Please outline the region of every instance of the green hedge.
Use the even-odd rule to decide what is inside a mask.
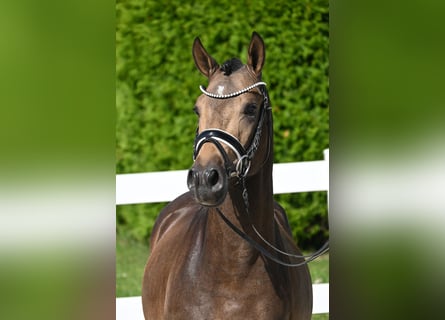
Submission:
[[[194,38],[199,36],[207,50],[217,61],[222,62],[231,57],[240,57],[245,63],[251,32],[256,30],[264,39],[266,46],[266,61],[262,78],[268,85],[274,116],[275,162],[305,161],[322,159],[324,149],[328,147],[329,118],[328,103],[328,51],[329,45],[328,12],[328,0],[298,1],[219,1],[186,1],[118,0],[116,7],[116,106],[117,110],[116,129],[116,173],[186,169],[192,165],[192,150],[196,118],[192,111],[194,103],[200,93],[198,88],[200,84],[207,85],[206,80],[196,69],[192,58],[191,49]],[[327,224],[326,192],[309,193],[277,196],[276,198],[287,211],[295,236],[303,247],[317,246],[328,235]],[[128,232],[138,239],[148,238],[155,218],[164,204],[121,206],[117,208],[117,232]]]

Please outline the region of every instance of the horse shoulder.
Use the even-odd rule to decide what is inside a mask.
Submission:
[[[199,209],[199,205],[195,201],[191,193],[190,192],[186,192],[169,203],[162,209],[157,218],[153,227],[150,239],[150,245],[152,250],[159,241],[162,236],[174,225],[177,223],[178,219],[182,218],[190,211],[195,211]]]
[[[199,210],[200,206],[196,203],[189,192],[180,196],[168,204],[160,213],[154,225],[150,240],[150,255],[144,270],[142,289],[142,298],[145,317],[151,319],[163,319],[163,315],[168,304],[168,296],[171,295],[170,288],[170,279],[174,279],[180,272],[180,266],[177,262],[184,258],[188,253],[190,243],[186,240],[189,228],[195,212]]]

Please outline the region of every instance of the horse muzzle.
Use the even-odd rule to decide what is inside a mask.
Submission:
[[[212,166],[203,167],[196,163],[188,172],[187,182],[188,188],[193,194],[196,200],[202,205],[210,207],[215,207],[220,205],[225,199],[228,189],[228,185],[226,172],[222,167],[214,165]]]

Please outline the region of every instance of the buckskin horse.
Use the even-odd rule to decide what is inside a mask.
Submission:
[[[142,298],[145,319],[310,319],[312,311],[312,286],[309,271],[304,257],[293,241],[285,212],[273,199],[272,171],[273,163],[273,131],[271,110],[266,85],[260,78],[265,59],[265,49],[263,39],[254,31],[248,50],[247,65],[243,64],[239,59],[231,59],[220,65],[207,52],[198,37],[194,42],[192,52],[197,69],[209,80],[207,88],[200,86],[201,94],[195,103],[195,111],[199,118],[194,147],[194,164],[188,173],[187,184],[190,191],[178,197],[162,210],[154,226],[150,240],[151,252],[143,275]]]

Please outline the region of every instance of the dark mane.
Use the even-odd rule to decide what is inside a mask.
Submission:
[[[236,58],[233,58],[228,60],[221,65],[220,70],[224,72],[224,75],[228,76],[233,72],[239,69],[243,66],[243,64],[240,60]]]

